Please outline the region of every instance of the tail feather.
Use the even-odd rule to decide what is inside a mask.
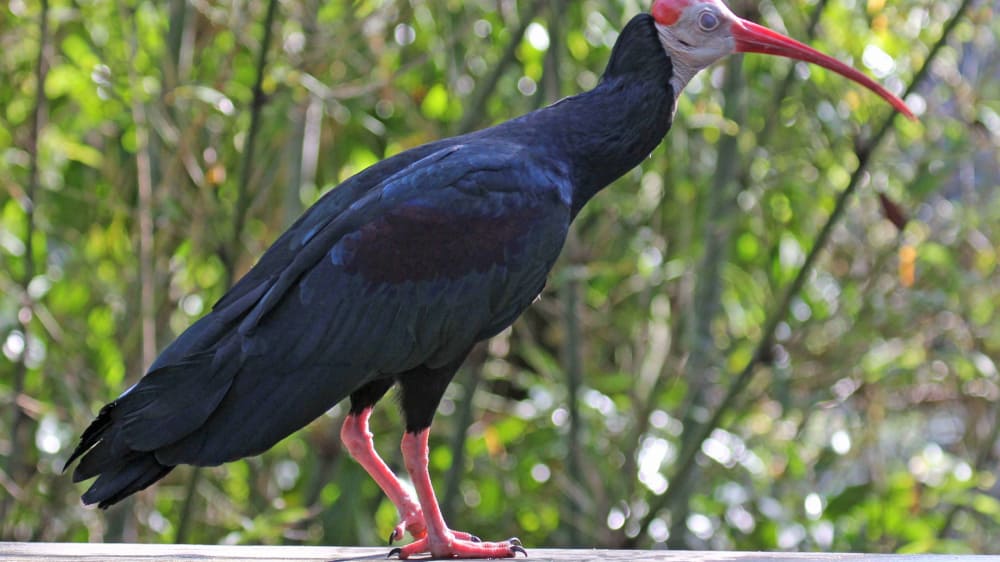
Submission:
[[[118,404],[114,402],[103,407],[97,418],[86,430],[79,444],[64,467],[64,472],[73,461],[82,456],[73,474],[73,481],[78,482],[98,476],[98,478],[82,496],[83,502],[88,505],[96,503],[103,509],[152,484],[170,472],[173,467],[158,463],[154,453],[129,450],[120,437],[120,431],[116,424],[117,419],[116,410]]]
[[[128,451],[123,455],[121,451],[116,451],[113,440],[100,442],[89,450],[83,457],[73,473],[73,482],[80,482],[94,477],[106,472],[114,470],[124,462],[130,461],[135,454]]]
[[[82,497],[85,504],[96,503],[105,508],[154,483],[172,470],[174,464],[158,459],[157,450],[181,440],[199,428],[218,406],[229,390],[240,363],[238,356],[232,354],[238,347],[225,346],[212,352],[199,353],[172,364],[162,366],[150,372],[133,387],[117,399],[101,409],[96,418],[84,432],[79,443],[66,463],[64,470],[76,460],[80,461],[73,474],[74,483],[98,477]]]
[[[87,428],[82,435],[78,444],[69,458],[65,463],[62,469],[63,473],[78,458],[89,450],[100,441],[104,433],[108,428],[111,423],[111,411],[116,404],[113,402],[103,407],[96,418]],[[80,481],[74,475],[74,482]]]
[[[97,479],[83,495],[82,500],[86,505],[97,503],[100,508],[105,509],[130,495],[147,487],[157,481],[171,471],[174,467],[161,465],[152,453],[140,453],[125,463],[119,465],[113,470],[101,473]]]

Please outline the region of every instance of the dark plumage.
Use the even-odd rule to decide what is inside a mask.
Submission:
[[[562,246],[571,220],[595,193],[639,163],[656,147],[669,128],[674,100],[668,84],[672,66],[660,46],[651,16],[639,15],[623,30],[601,82],[595,89],[494,127],[414,148],[367,168],[325,195],[269,248],[257,264],[202,318],[169,345],[135,386],[100,411],[66,465],[82,455],[73,481],[98,477],[82,499],[106,507],[155,482],[178,464],[215,465],[262,452],[352,394],[354,412],[372,404],[396,381],[401,385],[408,432],[428,428],[442,392],[473,344],[505,329],[537,297]]]

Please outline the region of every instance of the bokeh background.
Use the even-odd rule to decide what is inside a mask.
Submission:
[[[823,69],[758,55],[730,58],[695,77],[681,100],[672,132],[646,162],[605,191],[582,214],[542,297],[511,329],[478,347],[449,390],[433,428],[431,464],[445,512],[453,525],[491,539],[519,535],[526,545],[1000,553],[1000,373],[1000,56],[1000,28],[993,0],[738,0],[732,9],[863,69],[906,98],[921,120],[909,123],[868,91]],[[0,13],[0,540],[381,545],[395,523],[395,510],[338,443],[340,406],[261,456],[209,469],[179,468],[157,486],[106,512],[85,508],[62,465],[93,413],[139,377],[158,350],[204,312],[302,210],[339,182],[382,158],[421,143],[496,123],[596,85],[619,28],[649,2],[632,0],[167,0],[7,0]],[[399,469],[400,415],[387,399],[372,420],[378,448]]]

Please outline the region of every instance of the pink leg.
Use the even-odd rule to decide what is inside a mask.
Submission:
[[[434,493],[428,470],[429,453],[428,442],[429,429],[425,429],[415,434],[405,433],[401,444],[405,465],[412,479],[418,499],[423,510],[427,535],[401,548],[394,549],[389,555],[398,554],[402,560],[418,554],[429,553],[435,558],[498,558],[515,557],[518,552],[528,555],[516,538],[503,542],[479,542],[466,533],[452,531],[447,528]]]
[[[400,522],[390,535],[389,542],[402,539],[405,531],[409,531],[414,538],[419,539],[426,536],[424,517],[418,504],[403,487],[395,475],[374,449],[373,435],[370,431],[368,421],[372,411],[370,406],[357,415],[347,415],[341,430],[341,440],[354,459],[366,470],[396,507],[400,515]]]

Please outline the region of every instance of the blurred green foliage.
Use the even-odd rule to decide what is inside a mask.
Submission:
[[[757,55],[713,66],[691,81],[664,145],[586,208],[542,298],[513,327],[477,350],[447,394],[433,428],[431,464],[450,521],[487,538],[519,535],[526,544],[899,552],[1000,552],[1000,488],[996,476],[1000,406],[1000,274],[1000,67],[996,3],[979,1],[966,13],[909,101],[921,121],[897,120],[864,171],[860,187],[776,329],[752,378],[723,409],[720,424],[699,444],[691,427],[709,420],[766,333],[765,328],[859,163],[856,150],[888,115],[889,106],[840,76],[802,64]],[[41,109],[35,144],[41,4],[12,0],[0,12],[0,540],[381,544],[395,523],[395,509],[338,445],[340,406],[261,456],[198,472],[181,467],[154,488],[105,513],[80,506],[81,486],[59,472],[78,435],[100,406],[137,379],[156,351],[203,313],[303,209],[339,182],[378,160],[421,143],[505,120],[596,84],[619,28],[648,3],[635,0],[288,0],[279,3],[266,60],[255,154],[246,153],[267,3],[52,1],[47,10]],[[959,5],[957,0],[794,1],[733,4],[734,10],[865,69],[897,93],[910,83]],[[388,400],[373,417],[377,446],[397,469],[400,417]],[[897,204],[911,219],[901,230],[886,218],[878,194]],[[685,484],[672,487],[683,450],[696,450]],[[141,157],[148,159],[149,194],[140,195]],[[670,508],[649,514],[667,492]]]

